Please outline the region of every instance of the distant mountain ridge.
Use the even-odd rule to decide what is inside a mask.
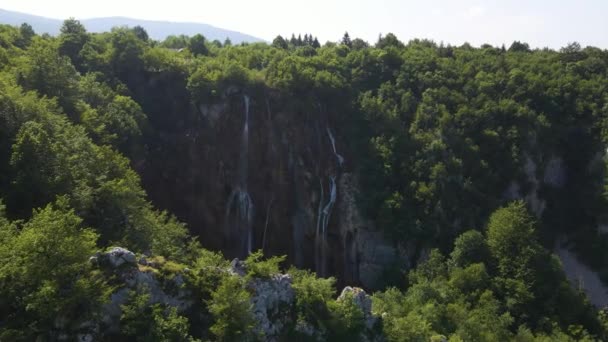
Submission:
[[[100,17],[102,18],[79,19],[89,32],[105,32],[116,26],[127,26],[132,27],[138,25],[144,27],[150,37],[156,40],[163,40],[170,35],[180,35],[182,34],[190,36],[200,33],[210,40],[218,40],[223,41],[228,37],[233,43],[250,42],[262,42],[265,40],[239,32],[216,27],[202,23],[161,21],[145,20],[123,17]],[[47,33],[53,35],[57,35],[63,22],[63,20],[49,18],[18,12],[0,9],[0,24],[16,25],[20,25],[24,22],[30,24],[37,33]]]

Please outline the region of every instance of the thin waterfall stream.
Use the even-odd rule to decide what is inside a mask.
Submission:
[[[230,218],[233,217],[235,224],[234,228],[238,233],[241,246],[239,253],[244,255],[248,255],[252,252],[253,244],[253,238],[252,225],[254,209],[253,202],[248,192],[248,160],[249,156],[248,152],[249,146],[249,116],[250,100],[247,95],[243,95],[245,110],[245,117],[239,153],[238,168],[238,177],[235,188],[229,196],[226,209],[226,221],[229,222]]]
[[[328,183],[329,192],[327,201],[324,205],[324,188],[322,180],[319,178],[320,188],[320,194],[315,241],[315,261],[318,275],[324,277],[327,275],[327,242],[328,228],[332,211],[337,199],[337,182],[336,182],[345,159],[336,150],[335,139],[329,127],[326,127],[327,135],[331,145],[333,155],[336,157],[337,165],[335,173],[329,176],[329,185]]]

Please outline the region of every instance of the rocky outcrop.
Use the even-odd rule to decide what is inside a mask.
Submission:
[[[144,256],[137,263],[135,253],[120,247],[114,247],[103,253],[98,253],[90,258],[90,262],[116,277],[120,284],[110,296],[110,301],[103,308],[102,322],[109,332],[116,332],[119,328],[119,322],[122,311],[121,306],[127,303],[131,291],[146,291],[149,295],[150,304],[160,303],[177,308],[181,312],[189,308],[193,303],[190,294],[185,288],[183,275],[177,274],[162,283]],[[178,291],[168,291],[169,287]]]
[[[356,305],[360,308],[364,315],[365,326],[366,330],[372,330],[378,321],[378,317],[372,314],[372,303],[371,299],[364,290],[360,288],[347,286],[343,290],[338,298],[338,301],[342,301],[348,298],[352,299]]]
[[[191,311],[195,302],[186,282],[185,272],[191,272],[186,268],[169,276],[163,275],[156,268],[161,266],[158,261],[141,256],[137,262],[135,254],[125,248],[115,247],[103,253],[98,253],[89,259],[91,263],[102,270],[115,282],[116,289],[111,295],[108,303],[104,305],[100,322],[87,322],[81,326],[81,331],[90,331],[77,336],[82,341],[90,341],[102,335],[115,333],[120,330],[121,306],[127,303],[133,291],[140,292],[145,291],[149,296],[149,305],[157,303],[176,308],[180,314]],[[247,280],[246,286],[251,296],[251,311],[255,320],[254,331],[256,336],[260,336],[266,341],[279,341],[294,324],[296,296],[291,275],[279,273],[263,278],[250,277],[244,262],[234,259],[228,268],[223,270],[229,275],[241,277]],[[337,299],[339,301],[350,299],[360,308],[363,314],[365,327],[360,340],[373,340],[379,318],[371,312],[371,299],[364,290],[354,287],[346,287]],[[325,332],[303,322],[297,322],[295,330],[320,340],[325,340]]]
[[[267,341],[276,341],[289,323],[290,315],[289,313],[295,299],[295,294],[291,285],[292,281],[291,276],[287,274],[277,274],[268,279],[254,279],[250,282],[249,286],[253,293],[252,295],[253,313],[257,323],[256,328],[257,335],[265,336]]]
[[[92,263],[109,263],[110,266],[114,268],[121,266],[124,264],[130,265],[134,265],[136,262],[136,258],[134,253],[124,248],[118,247],[114,247],[103,253],[98,253],[94,256],[93,256],[88,260]]]
[[[503,194],[503,199],[510,200],[525,199],[530,208],[537,218],[541,218],[547,206],[546,199],[540,195],[540,191],[541,187],[546,186],[559,189],[565,186],[567,179],[567,170],[564,162],[561,157],[553,156],[547,160],[544,167],[539,172],[538,167],[538,163],[534,161],[529,154],[525,154],[524,159],[523,172],[525,176],[525,181],[529,186],[526,192],[522,194],[522,188],[518,182],[514,180],[509,185]],[[538,179],[541,174],[542,178]]]

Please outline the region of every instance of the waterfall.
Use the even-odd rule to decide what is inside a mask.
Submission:
[[[238,163],[238,178],[236,186],[228,198],[228,203],[226,209],[226,223],[232,217],[234,217],[235,227],[242,245],[238,254],[247,255],[252,252],[253,244],[252,222],[253,218],[253,202],[248,192],[248,167],[249,123],[249,97],[244,94],[245,113],[245,117],[241,140],[241,144]],[[235,216],[230,216],[233,211]]]
[[[325,237],[327,230],[327,228],[333,207],[335,203],[337,195],[337,189],[335,179],[337,178],[334,176],[330,176],[329,181],[330,197],[326,205],[323,209],[323,215],[324,221],[322,225],[322,233]]]
[[[334,175],[329,175],[329,196],[326,203],[324,203],[324,189],[322,181],[320,179],[320,193],[317,222],[317,227],[315,237],[315,259],[318,275],[322,277],[326,276],[327,270],[327,262],[326,258],[327,248],[327,242],[328,228],[331,217],[332,210],[337,200],[337,184],[336,180],[339,175],[339,171],[344,163],[344,159],[337,151],[335,143],[335,139],[329,127],[326,127],[326,131],[330,142],[333,154],[336,158],[338,166]]]
[[[333,152],[337,159],[338,163],[339,166],[341,167],[344,161],[344,158],[339,154],[337,152],[335,144],[335,139],[329,127],[326,127],[326,130],[332,146]]]

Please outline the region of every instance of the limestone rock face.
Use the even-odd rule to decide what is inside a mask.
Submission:
[[[503,198],[507,200],[525,199],[528,204],[537,218],[540,218],[543,214],[547,205],[546,200],[539,195],[539,191],[543,185],[558,189],[564,187],[567,181],[567,169],[562,158],[558,156],[553,156],[546,161],[544,168],[539,169],[539,163],[534,160],[530,155],[525,154],[525,162],[523,168],[523,172],[530,187],[526,193],[522,194],[520,186],[516,181],[512,181],[503,194]]]
[[[107,326],[109,331],[117,331],[119,328],[118,322],[122,313],[121,305],[125,304],[129,298],[130,291],[138,291],[145,289],[150,295],[150,304],[162,303],[177,308],[180,312],[189,308],[193,303],[190,293],[183,287],[184,281],[182,275],[178,274],[162,283],[152,270],[140,270],[134,253],[124,248],[119,247],[115,247],[105,252],[96,255],[91,259],[96,261],[100,267],[107,268],[107,271],[112,272],[123,283],[115,292],[110,295],[110,301],[103,306],[103,313],[102,322]],[[170,288],[179,289],[176,291],[167,291],[166,288]]]
[[[289,313],[295,299],[295,294],[291,285],[293,280],[289,274],[277,274],[268,279],[253,279],[249,285],[253,292],[252,300],[254,316],[257,322],[256,329],[258,333],[266,337],[266,341],[276,341],[279,336],[283,331],[290,317]]]
[[[532,187],[528,194],[525,197],[526,201],[530,206],[533,212],[537,218],[541,217],[545,209],[546,205],[546,201],[539,196],[538,191],[540,187],[540,182],[537,177],[537,166],[530,156],[526,155],[526,161],[524,167],[524,171],[527,177],[528,182],[530,183]]]
[[[340,200],[338,206],[339,228],[342,244],[342,254],[343,272],[342,277],[343,283],[360,284],[366,288],[371,289],[379,287],[386,267],[394,265],[404,268],[409,267],[409,259],[406,251],[398,248],[386,238],[382,231],[376,229],[371,221],[364,219],[357,205],[356,198],[359,194],[357,181],[354,175],[347,173],[341,176],[339,187]]]
[[[250,246],[252,250],[263,249],[266,255],[286,255],[288,263],[300,268],[315,270],[320,275],[338,277],[338,284],[360,284],[366,288],[375,286],[387,261],[394,262],[396,254],[381,233],[360,214],[356,204],[357,182],[351,174],[357,163],[357,153],[346,144],[345,131],[335,119],[340,108],[332,108],[320,103],[303,103],[294,108],[294,99],[273,91],[265,93],[247,93],[243,89],[231,88],[218,96],[217,102],[193,105],[190,109],[180,108],[179,112],[183,112],[183,121],[178,121],[172,130],[163,131],[162,140],[153,152],[154,157],[133,162],[142,179],[143,186],[155,206],[169,211],[186,223],[193,234],[198,237],[205,248],[220,251],[229,258],[244,258],[246,254],[241,246]],[[251,214],[251,238],[242,233],[235,224],[234,210],[230,211],[231,195],[245,187],[250,200]],[[332,210],[328,205],[331,198],[334,179],[337,196]],[[247,127],[247,150],[243,148],[244,127]],[[323,230],[323,240],[319,241],[319,230]],[[166,89],[167,94],[174,89]]]

